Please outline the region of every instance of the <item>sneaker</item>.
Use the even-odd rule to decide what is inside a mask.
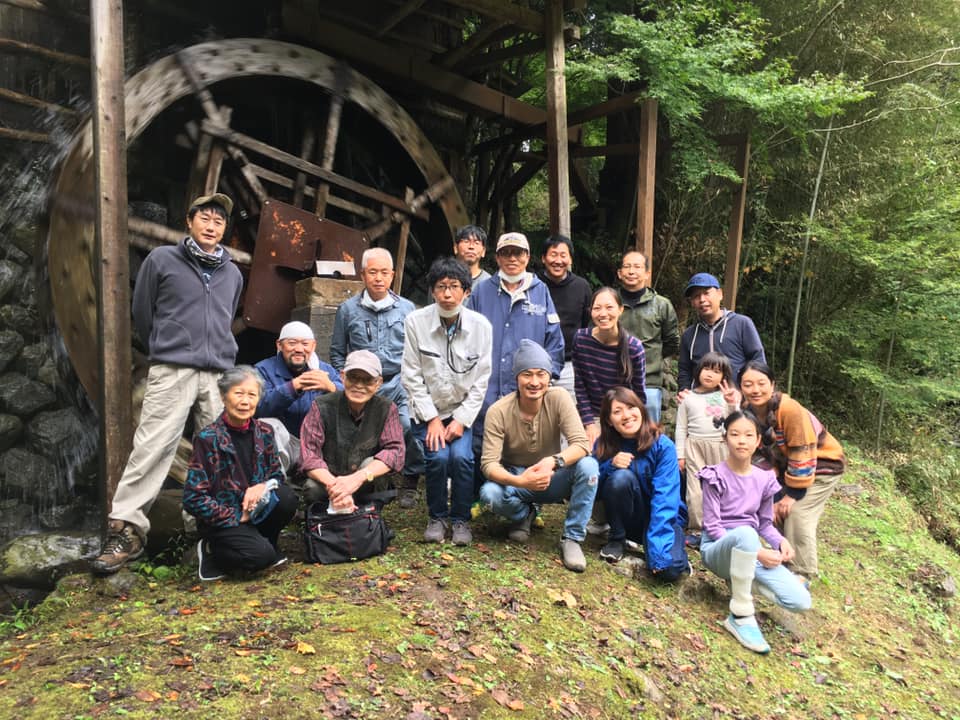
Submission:
[[[121,520],[110,520],[108,524],[108,534],[99,556],[92,560],[90,564],[92,571],[102,574],[111,574],[118,571],[129,562],[139,558],[144,552],[143,543],[134,526]]]
[[[452,525],[452,541],[454,545],[461,546],[469,546],[472,542],[472,533],[468,523],[461,521],[454,521]]]
[[[610,527],[608,523],[600,523],[592,519],[587,524],[586,529],[587,535],[604,536],[608,534]]]
[[[400,508],[409,509],[416,507],[418,499],[417,489],[413,488],[403,488],[399,490],[398,497],[398,503]]]
[[[529,541],[531,528],[535,512],[532,508],[528,507],[527,513],[524,518],[511,524],[508,533],[508,538],[515,543],[525,543]]]
[[[586,565],[586,561],[580,543],[574,540],[564,537],[561,541],[560,546],[562,561],[566,568],[574,572],[584,572]]]
[[[699,534],[691,533],[685,535],[685,546],[689,548],[695,549],[699,549],[701,541],[701,537]]]
[[[270,565],[268,569],[274,569],[284,565],[288,562],[288,557],[281,555]]]
[[[754,616],[738,618],[730,613],[723,623],[724,627],[745,647],[759,654],[766,654],[770,652],[770,648],[762,634]]]
[[[446,520],[438,518],[430,518],[427,526],[424,532],[424,540],[428,542],[438,543],[442,543],[445,537],[448,525]]]
[[[600,551],[600,558],[611,563],[617,563],[623,558],[625,551],[624,542],[619,540],[612,540],[607,542]]]
[[[215,565],[210,549],[205,540],[200,540],[197,547],[198,559],[198,575],[200,580],[206,582],[210,582],[222,579],[227,576]]]

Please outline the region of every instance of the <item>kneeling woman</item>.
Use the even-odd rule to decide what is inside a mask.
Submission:
[[[283,483],[283,475],[272,429],[264,422],[253,419],[263,388],[263,380],[253,367],[239,366],[225,372],[217,382],[224,405],[224,411],[219,418],[195,435],[183,496],[183,508],[196,518],[201,539],[199,547],[201,580],[215,580],[232,571],[257,571],[286,561],[276,546],[280,532],[294,516],[298,502],[295,493]]]
[[[626,538],[644,544],[647,568],[657,577],[666,580],[675,580],[690,570],[685,548],[684,531],[687,520],[687,510],[680,497],[680,475],[675,446],[649,418],[644,403],[632,390],[619,386],[605,392],[600,411],[600,436],[593,452],[600,465],[600,482],[598,493],[605,505],[610,526],[609,541],[601,551],[601,557],[611,562],[617,562],[623,557]]]

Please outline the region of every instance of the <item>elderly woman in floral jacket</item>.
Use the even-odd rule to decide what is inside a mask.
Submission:
[[[263,380],[253,367],[239,366],[225,372],[217,382],[224,404],[224,412],[212,423],[196,434],[183,495],[184,510],[196,517],[201,540],[198,547],[200,580],[215,580],[232,571],[257,571],[287,561],[276,547],[280,532],[294,516],[297,505],[296,494],[285,484],[273,432],[269,425],[253,417],[263,390]]]

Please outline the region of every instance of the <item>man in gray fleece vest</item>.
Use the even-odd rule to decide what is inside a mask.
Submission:
[[[234,366],[238,346],[230,329],[243,287],[242,275],[221,244],[234,203],[228,196],[219,193],[198,198],[191,204],[187,217],[188,236],[179,245],[159,247],[149,253],[138,272],[133,299],[133,324],[142,343],[147,347],[150,361],[146,390],[132,451],[112,501],[107,536],[100,555],[90,563],[94,573],[113,573],[142,555],[150,525],[146,515],[160,490],[174,457],[188,417],[192,413],[197,431],[214,421],[223,408],[216,383],[220,373]]]

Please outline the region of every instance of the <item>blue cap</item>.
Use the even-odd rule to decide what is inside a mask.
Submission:
[[[697,273],[690,278],[684,293],[685,297],[690,295],[691,290],[697,288],[722,288],[716,277],[708,273]]]

